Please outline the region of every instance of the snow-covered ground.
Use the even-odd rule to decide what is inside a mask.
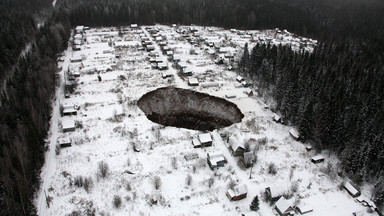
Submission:
[[[306,214],[314,216],[334,215],[339,216],[350,215],[357,211],[365,211],[365,207],[358,203],[344,190],[340,189],[341,177],[324,174],[331,164],[334,168],[337,161],[333,155],[325,154],[325,163],[313,164],[310,160],[316,153],[307,151],[304,144],[293,140],[289,134],[290,127],[272,121],[273,114],[259,97],[245,94],[246,88],[236,81],[237,73],[227,70],[227,66],[213,64],[214,57],[207,51],[215,49],[203,43],[198,46],[192,45],[175,30],[190,29],[186,26],[178,28],[156,25],[162,35],[167,38],[168,44],[193,71],[193,76],[201,82],[217,82],[220,86],[204,88],[200,86],[188,86],[188,77],[181,76],[168,60],[169,70],[174,76],[163,80],[161,71],[151,68],[147,51],[140,50],[140,34],[144,34],[154,42],[156,51],[164,58],[159,46],[144,27],[138,30],[123,29],[123,34],[119,35],[117,29],[106,28],[90,29],[84,34],[87,40],[81,47],[81,51],[74,51],[70,48],[65,52],[59,65],[63,68],[61,75],[62,86],[57,92],[49,137],[50,147],[46,155],[46,162],[41,173],[42,181],[41,188],[35,200],[39,215],[67,215],[75,211],[85,216],[87,210],[94,210],[97,215],[257,215],[269,216],[278,214],[273,207],[262,198],[266,187],[282,185],[289,189],[296,185],[298,189],[288,201],[292,204],[306,204],[313,207],[313,212]],[[173,86],[192,89],[220,97],[230,94],[237,96],[228,100],[236,104],[245,116],[242,122],[211,132],[213,146],[202,149],[194,149],[191,142],[201,132],[192,130],[170,127],[163,127],[149,120],[137,106],[136,101],[145,93],[164,86]],[[195,26],[201,37],[227,48],[238,58],[244,45],[248,42],[251,49],[257,42],[269,42],[275,44],[290,44],[293,49],[312,51],[317,41],[296,36],[287,32],[278,30],[256,31],[247,31],[254,39],[220,28]],[[240,168],[237,158],[230,153],[227,142],[220,136],[227,134],[243,142],[251,143],[251,150],[256,149],[257,161],[252,169]],[[74,71],[80,71],[80,77],[76,78],[78,85],[74,93],[68,98],[64,98],[64,73],[69,68]],[[229,201],[226,195],[230,182],[247,186],[248,192],[247,198],[237,201]],[[221,151],[228,162],[225,166],[213,171],[208,166],[206,160],[207,153]],[[60,104],[73,103],[80,107],[77,115],[60,117]],[[72,141],[72,147],[62,148],[59,154],[55,154],[56,140],[61,137],[69,137]],[[74,132],[63,132],[60,126],[62,121],[75,119],[78,126]],[[75,178],[81,177],[91,179],[92,183],[88,192],[82,187],[75,186]],[[250,203],[257,194],[260,198],[260,210],[256,213],[249,210]],[[103,160],[109,167],[108,177],[102,178],[98,170],[98,165]],[[187,161],[183,157],[189,153],[197,153],[199,158]],[[120,208],[116,208],[112,202],[117,194],[122,200]],[[275,164],[277,173],[273,175],[268,172],[269,164]],[[71,57],[83,57],[82,63],[70,63]],[[159,189],[155,188],[154,180],[158,176],[161,182]],[[186,180],[188,175],[193,177],[189,186]],[[121,45],[126,48],[113,47],[113,43]],[[191,54],[190,49],[195,49],[197,54]],[[215,179],[210,187],[209,183],[211,178]],[[133,145],[141,151],[134,151]],[[50,201],[47,207],[47,196]]]

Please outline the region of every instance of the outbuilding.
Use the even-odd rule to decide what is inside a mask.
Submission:
[[[311,159],[311,162],[315,164],[324,162],[324,157],[321,155],[315,155],[317,156],[313,156]]]
[[[197,78],[190,77],[188,80],[188,84],[191,86],[198,86],[199,84],[199,82]]]
[[[290,135],[293,139],[298,140],[300,137],[299,132],[295,129],[293,128],[289,130]]]
[[[75,130],[75,122],[72,118],[72,120],[66,120],[62,122],[63,133],[64,132],[76,131]]]
[[[243,199],[247,197],[247,186],[245,185],[241,185],[234,187],[233,191],[232,189],[227,190],[227,194],[226,192],[227,197],[232,201],[235,201]]]
[[[58,138],[57,140],[57,144],[61,147],[59,148],[71,147],[71,139],[67,137],[63,138]]]
[[[361,194],[360,190],[350,182],[348,181],[346,181],[343,185],[343,187],[351,196],[355,198],[356,197],[360,196]]]
[[[75,105],[73,104],[63,104],[62,107],[63,110],[62,111],[63,115],[77,115],[77,111]]]

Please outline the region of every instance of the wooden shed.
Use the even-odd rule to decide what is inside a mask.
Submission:
[[[233,191],[232,189],[227,190],[227,194],[226,192],[227,197],[232,201],[235,201],[243,199],[247,197],[247,186],[245,185],[241,185],[234,187]]]
[[[70,147],[71,145],[71,139],[67,137],[65,138],[59,138],[57,139],[57,143],[60,147],[61,148]]]
[[[311,162],[315,164],[324,162],[324,157],[320,155],[315,155],[317,156],[313,156],[311,159]]]
[[[62,126],[63,132],[66,132],[75,131],[75,121],[73,120],[66,120],[62,122]]]
[[[360,190],[352,183],[348,181],[346,181],[343,185],[343,187],[351,196],[355,198],[356,197],[360,196],[361,194]]]

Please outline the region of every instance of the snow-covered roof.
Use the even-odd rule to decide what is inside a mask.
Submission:
[[[298,208],[301,214],[307,213],[313,211],[313,210],[312,206],[305,204],[300,204],[295,207]]]
[[[295,129],[293,128],[289,130],[289,132],[294,138],[298,139],[299,137],[299,132]]]
[[[283,213],[290,209],[291,207],[291,206],[288,202],[284,197],[281,197],[275,204],[276,208],[279,209],[280,212]]]
[[[192,78],[189,78],[188,82],[190,83],[188,84],[194,85],[198,85],[199,83],[198,79],[196,78],[190,77]]]
[[[280,116],[275,113],[274,112],[273,119],[276,121],[278,121],[282,118]]]
[[[164,68],[168,66],[167,62],[161,62],[159,63],[158,64],[159,69],[160,68]]]
[[[173,55],[173,51],[167,51],[166,53],[168,56]]]
[[[325,158],[321,155],[315,155],[317,156],[313,156],[312,159],[312,160],[317,161],[322,160]]]
[[[359,191],[351,184],[349,183],[351,182],[346,181],[344,184],[345,189],[349,191],[352,195],[358,195],[359,193]]]
[[[245,185],[239,185],[235,187],[234,190],[236,196],[237,196],[247,193],[247,186]]]
[[[234,137],[230,137],[229,139],[229,143],[233,151],[235,151],[239,148],[245,149],[243,142],[239,141],[240,140]]]
[[[65,137],[61,138],[58,138],[57,140],[58,144],[62,144],[71,143],[71,141],[69,137]]]
[[[200,141],[196,138],[195,137],[192,141],[192,143],[194,147],[198,147],[202,145],[201,144]]]
[[[64,113],[71,113],[76,112],[76,110],[73,105],[72,106],[64,107],[63,112]]]
[[[75,126],[75,122],[72,118],[72,120],[64,120],[62,123],[63,129],[67,129],[74,128]]]
[[[169,71],[165,71],[163,72],[162,73],[162,77],[164,78],[172,76],[172,73]]]
[[[201,143],[213,142],[212,141],[212,139],[210,133],[206,133],[202,134],[199,134],[199,139]]]
[[[286,192],[287,188],[285,186],[281,185],[275,185],[277,186],[273,186],[269,187],[271,196],[272,198],[276,197],[281,196]]]
[[[225,159],[221,151],[217,151],[217,152],[208,153],[207,156],[208,154],[208,158],[210,162],[213,166],[216,166],[218,162],[222,161],[226,160]]]

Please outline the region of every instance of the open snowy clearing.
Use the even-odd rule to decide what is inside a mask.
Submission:
[[[192,76],[201,83],[197,86],[188,86],[188,76],[184,76],[166,59],[171,77],[162,79],[162,71],[152,68],[148,51],[141,50],[140,36],[149,37],[160,57],[167,59],[156,40],[144,26],[137,29],[123,28],[120,34],[117,29],[106,28],[90,29],[83,34],[86,40],[79,51],[72,51],[71,47],[65,52],[59,65],[63,68],[61,75],[62,86],[57,93],[49,138],[50,148],[46,155],[46,162],[41,175],[43,181],[36,200],[39,215],[66,215],[77,212],[83,215],[92,210],[98,215],[259,215],[267,216],[278,215],[274,207],[263,199],[265,188],[282,185],[296,190],[288,200],[290,204],[310,205],[314,211],[305,215],[320,216],[327,215],[346,216],[358,211],[366,211],[366,207],[357,202],[344,190],[340,189],[341,177],[327,175],[328,164],[336,165],[337,161],[334,156],[324,153],[325,163],[311,164],[311,157],[317,154],[306,150],[305,144],[295,141],[289,134],[290,127],[272,121],[273,113],[255,93],[251,96],[245,94],[249,88],[236,81],[236,73],[228,70],[229,63],[220,65],[214,64],[214,60],[224,54],[210,47],[209,42],[225,47],[237,60],[246,42],[251,49],[257,42],[268,42],[274,44],[290,44],[294,50],[304,49],[311,52],[316,42],[310,39],[300,38],[281,30],[249,31],[253,39],[230,31],[214,27],[193,27],[207,43],[194,46],[180,32],[191,28],[187,26],[177,28],[157,25],[159,32],[167,41],[169,46],[193,72]],[[141,96],[150,91],[167,86],[186,88],[224,98],[229,95],[236,96],[226,99],[237,105],[244,115],[242,122],[211,132],[213,146],[204,148],[193,148],[192,139],[197,138],[201,131],[170,127],[164,127],[149,120],[136,105]],[[231,154],[227,140],[222,137],[233,137],[241,143],[250,143],[250,149],[256,152],[257,160],[252,169],[241,168],[236,157]],[[237,201],[230,201],[226,195],[230,183],[248,186],[247,198]],[[64,89],[67,68],[80,72],[80,76],[75,78],[77,86],[69,98],[64,98]],[[212,172],[206,161],[207,153],[221,151],[228,163]],[[77,115],[60,117],[60,103],[73,103],[79,107]],[[71,138],[72,147],[61,149],[59,154],[55,154],[56,140],[63,137]],[[63,121],[73,119],[77,122],[75,131],[63,133],[61,127]],[[92,183],[88,191],[74,184],[79,177],[91,179]],[[249,210],[250,203],[257,194],[260,199],[260,210],[256,213]],[[103,160],[109,167],[108,175],[104,178],[99,174],[98,165]],[[121,196],[121,206],[117,209],[113,202],[115,195]],[[195,152],[199,158],[186,161],[184,155]],[[270,174],[269,169],[272,163],[276,168],[276,174]],[[71,63],[74,57],[81,57],[81,62]],[[186,182],[190,174],[190,185]],[[47,196],[50,201],[47,207]]]

